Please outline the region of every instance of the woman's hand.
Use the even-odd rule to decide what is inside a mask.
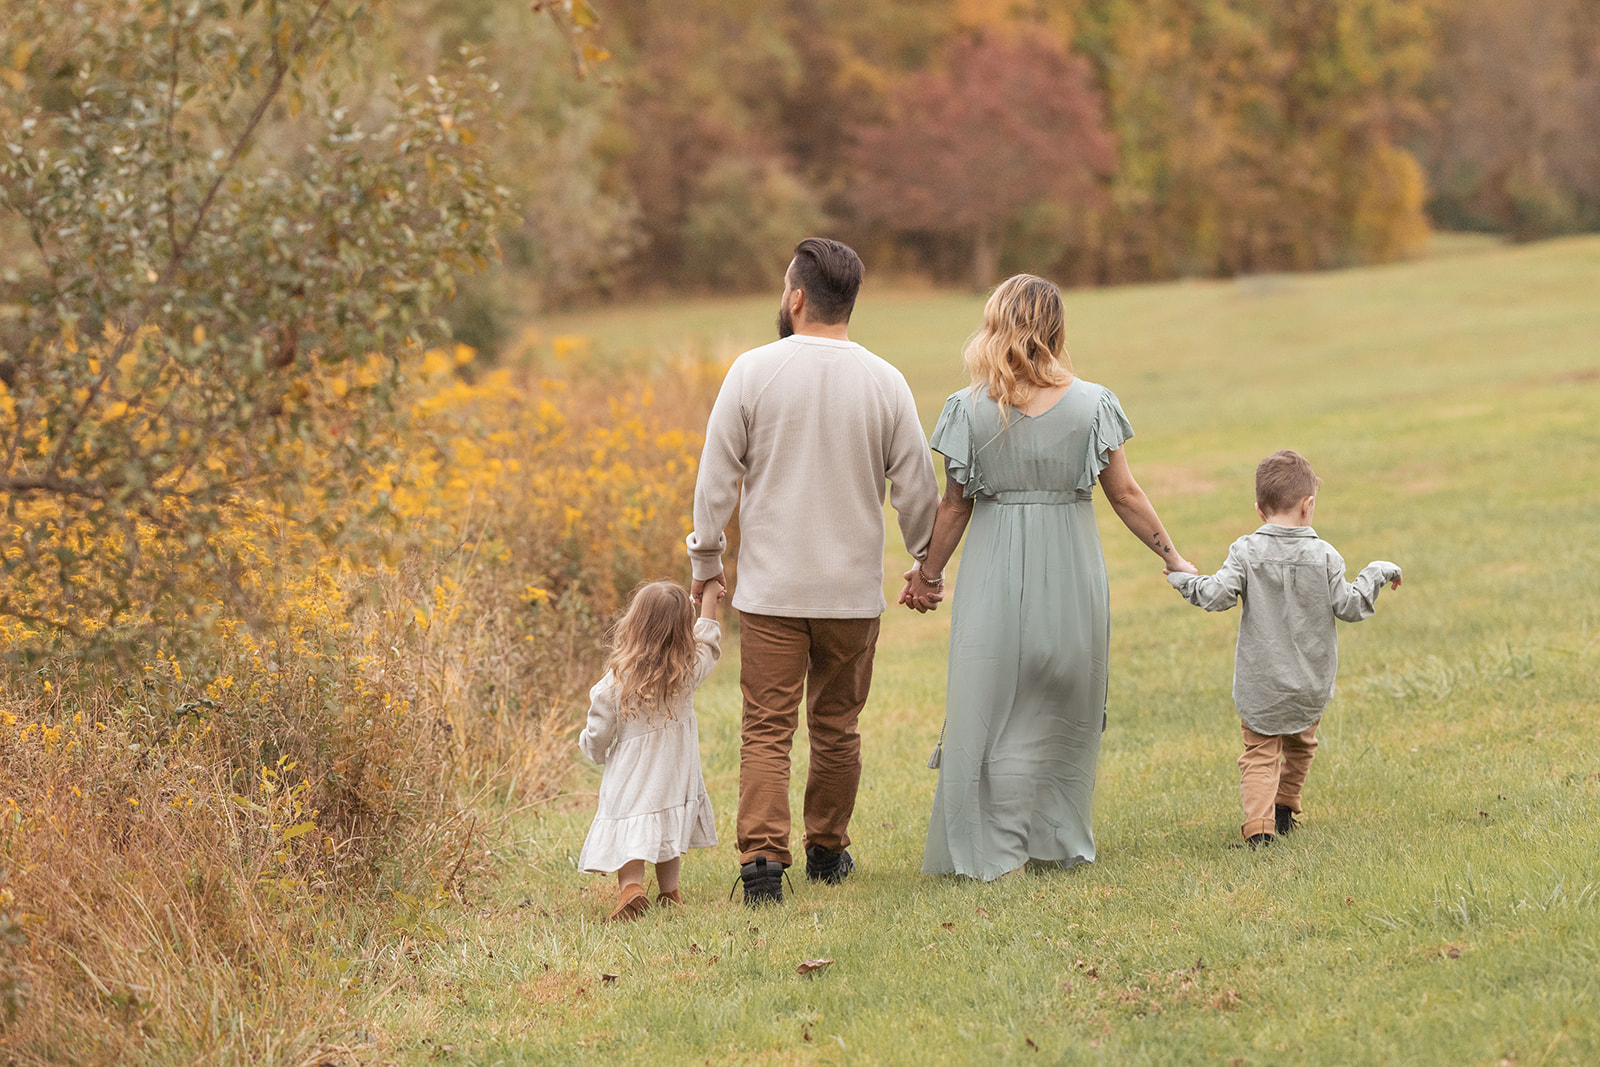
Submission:
[[[900,603],[920,613],[936,610],[938,604],[943,598],[943,584],[942,576],[937,583],[929,582],[922,572],[919,562],[904,574],[906,584],[899,598]]]
[[[1164,576],[1173,573],[1199,574],[1198,568],[1180,555],[1177,559],[1170,561],[1163,571]]]

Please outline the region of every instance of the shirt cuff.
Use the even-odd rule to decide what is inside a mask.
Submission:
[[[686,545],[691,564],[692,575],[695,581],[704,581],[718,576],[723,573],[722,553],[726,546],[726,535],[718,536],[715,550],[708,551],[699,547],[695,534],[691,533],[686,540]]]

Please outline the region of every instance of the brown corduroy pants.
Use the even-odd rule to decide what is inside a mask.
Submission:
[[[862,770],[858,721],[869,692],[879,619],[807,619],[740,613],[741,690],[743,697],[739,799],[735,834],[742,864],[761,856],[791,865],[789,791],[792,743],[804,690],[810,743],[810,762],[804,799],[804,844],[838,852],[849,844],[847,829],[853,811]]]
[[[1241,776],[1241,798],[1245,820],[1241,828],[1242,837],[1248,838],[1260,833],[1272,834],[1275,830],[1275,805],[1285,805],[1296,813],[1300,813],[1302,788],[1318,745],[1316,734],[1318,723],[1314,723],[1307,729],[1297,734],[1273,735],[1257,734],[1246,725],[1240,724],[1245,748],[1238,760]]]

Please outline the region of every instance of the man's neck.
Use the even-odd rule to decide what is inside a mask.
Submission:
[[[843,341],[848,341],[848,322],[833,324],[796,323],[794,327],[794,335],[819,337]]]

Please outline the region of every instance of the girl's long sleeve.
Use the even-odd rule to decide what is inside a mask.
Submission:
[[[711,672],[720,658],[720,627],[717,622],[708,618],[702,618],[696,621],[694,628],[694,636],[696,643],[697,658],[694,685],[698,686]]]
[[[1401,576],[1401,568],[1392,562],[1380,560],[1369,563],[1351,583],[1344,579],[1344,560],[1335,553],[1330,560],[1329,583],[1333,610],[1336,617],[1347,622],[1357,622],[1374,615],[1376,598],[1383,586]]]
[[[585,727],[578,739],[580,749],[593,763],[604,764],[616,735],[619,718],[619,708],[617,700],[617,686],[613,675],[609,672],[590,690],[591,704]]]

